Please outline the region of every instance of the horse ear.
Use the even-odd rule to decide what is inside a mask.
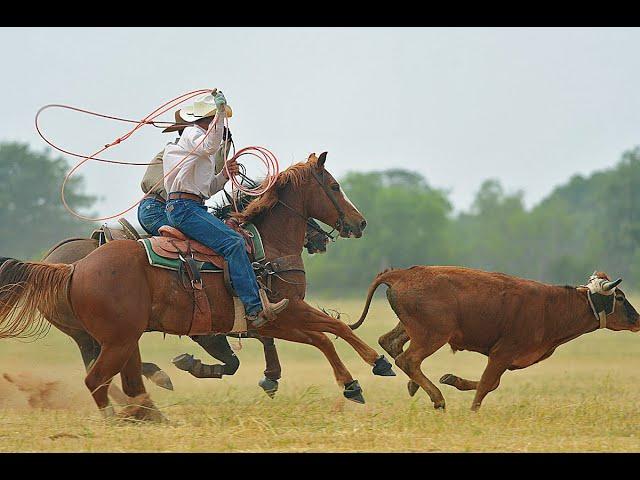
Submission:
[[[325,151],[326,152],[322,152],[318,158],[318,165],[319,169],[324,169],[325,163],[326,162],[327,152]]]

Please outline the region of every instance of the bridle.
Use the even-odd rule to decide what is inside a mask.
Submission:
[[[278,198],[278,203],[282,205],[291,211],[299,217],[305,220],[306,224],[318,233],[332,242],[335,242],[337,237],[333,235],[334,231],[343,229],[345,215],[341,207],[330,189],[324,183],[324,170],[320,176],[313,169],[311,172],[313,176],[330,200],[338,212],[338,220],[335,227],[329,232],[321,228],[312,218],[308,218]],[[238,175],[242,180],[250,186],[257,186],[258,184],[252,179],[246,175],[246,167],[239,163],[240,171]],[[224,192],[230,204],[234,205],[233,200],[225,189]],[[235,146],[232,141],[233,148],[235,152]]]
[[[313,177],[318,183],[334,206],[338,214],[338,219],[334,228],[334,230],[342,231],[344,227],[345,214],[332,191],[329,186],[324,183],[324,168],[319,175],[312,167],[311,172]]]
[[[330,241],[335,242],[337,237],[333,235],[334,232],[343,230],[345,214],[330,188],[324,183],[324,169],[320,175],[313,169],[310,170],[313,177],[323,190],[334,206],[338,214],[338,219],[332,230],[328,232],[323,229],[310,219],[306,217],[301,213],[278,198],[278,203],[284,206],[298,216],[306,221],[307,225],[329,239]]]

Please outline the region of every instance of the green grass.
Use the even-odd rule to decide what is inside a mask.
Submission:
[[[0,372],[18,376],[32,389],[29,394],[0,377],[0,451],[640,451],[638,415],[640,338],[628,332],[597,331],[560,347],[551,358],[524,370],[506,373],[498,390],[488,395],[479,413],[468,411],[474,392],[461,392],[444,385],[441,389],[447,401],[447,412],[434,411],[424,391],[411,398],[406,394],[406,376],[398,370],[398,377],[377,377],[343,340],[334,340],[339,354],[365,391],[366,406],[344,400],[323,355],[311,346],[277,342],[284,373],[276,398],[271,400],[256,386],[264,368],[261,344],[254,340],[243,340],[239,354],[242,364],[235,377],[198,380],[170,365],[171,357],[187,351],[206,361],[211,361],[192,340],[154,333],[145,335],[141,343],[143,359],[158,363],[172,378],[176,391],[169,392],[147,383],[149,392],[170,421],[165,425],[133,424],[101,419],[83,383],[84,372],[76,346],[70,339],[53,329],[48,336],[32,344],[7,339],[0,344]],[[446,372],[477,380],[484,367],[487,358],[470,352],[451,353],[447,346],[423,362],[423,371],[435,382]],[[375,301],[365,324],[356,332],[378,351],[377,337],[395,325],[396,317],[383,299]],[[313,304],[337,309],[346,314],[343,319],[349,323],[359,316],[362,303],[354,300],[309,301]],[[49,381],[53,383],[42,408],[29,406],[28,397]]]

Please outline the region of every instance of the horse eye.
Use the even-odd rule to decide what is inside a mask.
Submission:
[[[334,191],[338,192],[340,191],[340,187],[339,184],[335,184],[331,186],[331,189]]]

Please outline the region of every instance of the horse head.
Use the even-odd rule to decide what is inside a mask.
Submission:
[[[309,217],[315,218],[335,228],[339,233],[341,237],[353,237],[360,238],[367,223],[363,216],[349,199],[338,183],[325,166],[327,156],[327,152],[323,152],[318,158],[314,153],[310,155],[307,161],[310,174],[305,180],[304,184],[305,204],[305,210]]]

